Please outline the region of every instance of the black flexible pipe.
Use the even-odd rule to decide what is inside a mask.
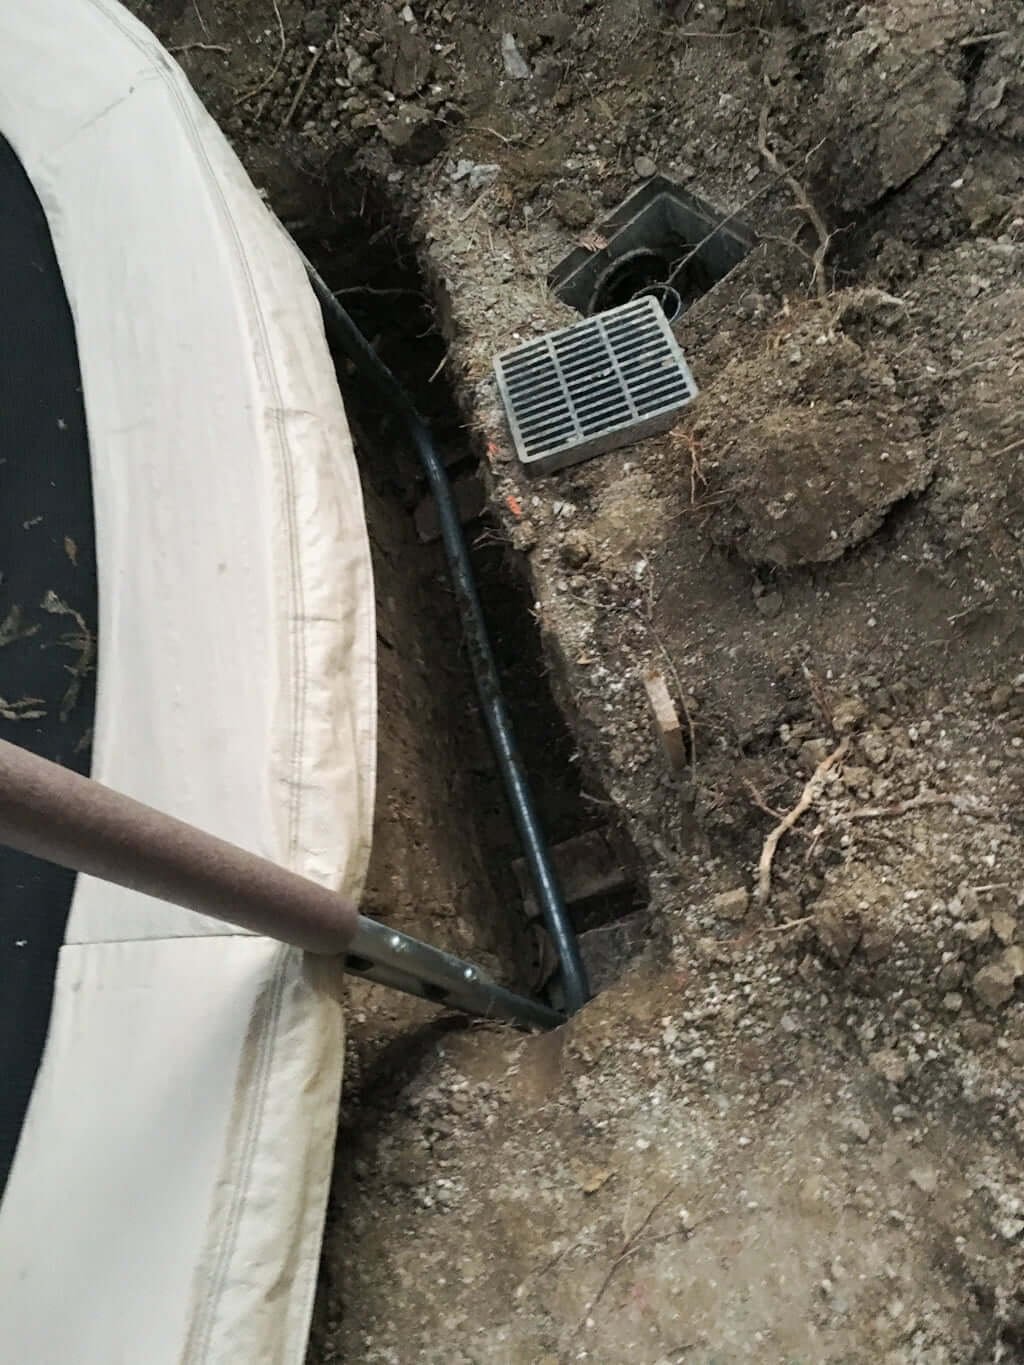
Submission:
[[[407,392],[377,354],[309,261],[304,262],[322,312],[327,334],[402,417],[416,449],[437,506],[442,537],[481,706],[543,917],[561,966],[566,1008],[570,1015],[580,1009],[589,997],[587,978],[577,942],[570,923],[519,751],[502,689],[456,505],[446,473],[429,428]]]

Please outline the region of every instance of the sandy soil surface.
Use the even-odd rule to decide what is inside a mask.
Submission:
[[[446,1026],[371,993],[360,1003],[311,1361],[386,1362],[987,1362],[1024,1360],[1024,1088],[1024,829],[1022,825],[1024,472],[1024,23],[1014,0],[881,0],[863,7],[812,0],[310,3],[293,0],[140,0],[288,227],[334,261],[339,285],[425,291],[435,330],[427,341],[396,323],[408,310],[399,293],[357,298],[390,361],[443,422],[460,470],[478,464],[499,528],[517,550],[592,819],[623,830],[639,854],[647,900],[637,954],[577,1020],[548,1038]],[[575,246],[600,250],[602,218],[657,172],[749,227],[757,242],[741,264],[687,309],[675,328],[702,391],[672,432],[536,483],[520,475],[489,371],[493,354],[578,316],[548,290],[548,272]],[[672,769],[653,729],[644,678],[663,676],[685,731],[686,762]],[[456,858],[431,895],[464,904],[475,881]],[[803,800],[766,867],[767,836]],[[433,928],[405,891],[406,927]],[[408,256],[409,280],[380,242]],[[475,937],[468,903],[458,943]],[[415,884],[414,858],[393,881]]]

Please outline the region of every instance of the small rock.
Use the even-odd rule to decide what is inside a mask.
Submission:
[[[465,183],[467,189],[472,196],[495,181],[500,172],[500,166],[493,163],[476,163],[467,159],[459,159],[451,176],[452,183]]]
[[[819,943],[831,959],[839,966],[845,965],[852,956],[861,939],[863,928],[859,916],[855,913],[841,913],[835,910],[825,910],[816,917],[814,926]]]
[[[1006,1052],[1009,1059],[1014,1065],[1020,1066],[1024,1066],[1024,1039],[1015,1039],[1009,1041],[1006,1046]]]
[[[519,80],[532,78],[532,69],[520,52],[513,34],[507,32],[502,35],[501,42],[501,55],[505,72],[510,78]]]
[[[780,614],[782,607],[782,596],[777,592],[767,592],[755,598],[755,606],[758,612],[767,619],[773,619]]]
[[[559,190],[552,196],[552,208],[555,215],[566,226],[573,229],[582,229],[592,221],[595,215],[595,208],[591,199],[581,191],[570,187]]]
[[[880,1049],[869,1055],[869,1065],[874,1072],[892,1084],[898,1085],[906,1081],[909,1075],[909,1068],[904,1058],[893,1049]]]
[[[970,1047],[981,1047],[986,1046],[992,1041],[995,1031],[993,1025],[989,1023],[973,1019],[965,1022],[962,1030],[964,1042]]]
[[[868,963],[873,966],[885,960],[891,953],[894,939],[891,929],[878,923],[872,923],[865,928],[861,942],[861,949]]]
[[[571,531],[566,534],[560,547],[560,558],[567,567],[576,570],[582,568],[591,558],[592,550],[589,538],[583,531]]]
[[[959,960],[955,960],[943,964],[938,972],[937,983],[939,989],[945,992],[951,991],[961,983],[966,969],[965,964]]]
[[[839,700],[833,709],[832,720],[835,730],[839,733],[845,733],[851,731],[866,718],[867,708],[864,702],[858,698],[850,697]]]
[[[870,793],[873,778],[869,768],[855,765],[845,765],[841,772],[841,780],[844,786],[858,793],[866,795]]]
[[[997,1221],[996,1230],[1003,1239],[1009,1242],[1016,1241],[1024,1231],[1024,1218],[1008,1217]]]
[[[963,1005],[963,996],[958,992],[951,991],[944,995],[942,1001],[942,1005],[943,1009],[950,1013],[954,1014],[959,1013]]]
[[[859,1142],[865,1144],[870,1140],[871,1134],[870,1126],[861,1118],[855,1116],[845,1121],[844,1126],[845,1130]]]
[[[377,73],[374,64],[353,48],[348,48],[346,53],[347,65],[346,71],[349,81],[358,88],[366,88],[374,83]]]
[[[1002,1007],[1013,997],[1016,981],[1021,974],[1006,958],[1014,949],[1009,949],[998,960],[983,967],[972,978],[972,989],[980,1001],[989,1008],[994,1009]]]
[[[830,1201],[828,1189],[822,1176],[818,1174],[812,1174],[803,1182],[798,1192],[798,1199],[800,1208],[809,1214],[820,1213],[830,1208]]]
[[[1016,918],[1011,914],[1005,911],[994,911],[991,916],[991,924],[993,932],[1001,944],[1008,946],[1012,944],[1016,935],[1017,925]]]
[[[800,918],[803,913],[803,905],[798,894],[794,891],[780,890],[773,893],[772,902],[778,922],[784,922]],[[695,709],[691,705],[691,712]]]
[[[715,896],[712,901],[712,908],[716,914],[722,918],[735,922],[743,920],[748,912],[750,899],[748,891],[741,887]]]
[[[889,752],[889,747],[886,741],[879,735],[873,732],[868,732],[861,737],[860,748],[866,761],[874,767],[880,767],[885,761]]]
[[[938,1173],[931,1167],[917,1167],[912,1169],[909,1174],[911,1182],[926,1195],[933,1195],[938,1187]]]
[[[968,944],[976,947],[983,946],[988,940],[991,934],[992,926],[991,921],[986,918],[979,918],[958,926],[960,934]]]
[[[641,155],[634,160],[634,172],[639,179],[649,179],[657,174],[657,167],[655,162],[648,156]]]
[[[611,1168],[598,1168],[579,1176],[579,1187],[585,1195],[591,1195],[597,1192],[613,1177],[615,1171]]]
[[[546,38],[551,44],[556,49],[570,41],[576,29],[576,25],[572,17],[566,13],[557,11],[539,15],[534,22],[534,28],[539,38]]]
[[[1001,712],[1007,708],[1014,695],[1013,688],[1005,684],[996,686],[990,696],[989,705],[994,712]]]

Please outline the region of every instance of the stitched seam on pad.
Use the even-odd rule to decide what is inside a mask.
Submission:
[[[237,1245],[239,1229],[252,1174],[252,1167],[257,1144],[257,1135],[265,1104],[283,999],[288,950],[282,946],[278,951],[278,961],[274,971],[272,996],[261,1033],[256,1090],[245,1126],[245,1137],[240,1156],[235,1164],[237,1177],[233,1182],[233,1196],[229,1212],[220,1235],[220,1245],[211,1275],[211,1285],[189,1335],[196,1338],[197,1344],[191,1359],[197,1365],[208,1360],[215,1326],[217,1305],[223,1293],[232,1257]]]
[[[178,86],[175,70],[155,59],[150,45],[143,42],[100,0],[90,0],[92,6],[114,25],[153,66],[178,107],[190,138],[221,208],[222,217],[231,234],[237,262],[244,276],[252,312],[257,326],[260,344],[257,360],[272,391],[272,421],[277,437],[276,444],[285,492],[289,569],[289,594],[293,601],[288,622],[291,672],[295,679],[291,719],[293,743],[287,801],[288,815],[287,858],[290,867],[297,852],[298,844],[302,762],[304,755],[306,699],[308,681],[304,643],[305,608],[295,513],[294,466],[283,414],[284,404],[273,362],[266,321],[253,277],[235,220],[189,106]]]
[[[288,817],[287,862],[293,864],[298,845],[302,761],[304,752],[307,675],[303,627],[304,605],[294,498],[294,470],[283,415],[284,406],[272,358],[266,324],[250,266],[232,213],[190,109],[179,88],[173,70],[155,59],[150,46],[142,41],[98,0],[89,1],[102,14],[160,71],[162,81],[174,99],[217,200],[234,245],[237,262],[244,277],[260,341],[257,361],[263,368],[275,401],[272,405],[278,458],[284,484],[290,574],[288,591],[293,604],[288,621],[291,672],[297,683],[293,691],[291,776],[288,785]],[[238,1222],[248,1187],[256,1132],[265,1100],[272,1048],[265,1040],[260,1059],[260,1083],[247,1127],[247,1142],[232,1210],[223,1233],[216,1263],[218,1270],[198,1312],[202,1322],[198,1361],[206,1360],[212,1334],[217,1301],[223,1293],[224,1281],[237,1238]],[[274,1003],[267,1023],[275,1025],[279,1014],[284,972],[282,963],[278,968]],[[264,1033],[264,1040],[273,1038],[273,1029]]]

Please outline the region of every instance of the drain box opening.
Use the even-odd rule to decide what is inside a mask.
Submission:
[[[663,176],[656,176],[634,193],[597,228],[597,238],[605,243],[597,251],[579,245],[557,265],[548,281],[555,295],[587,317],[622,305],[638,297],[656,297],[670,322],[741,262],[756,242],[751,232],[736,220]]]

